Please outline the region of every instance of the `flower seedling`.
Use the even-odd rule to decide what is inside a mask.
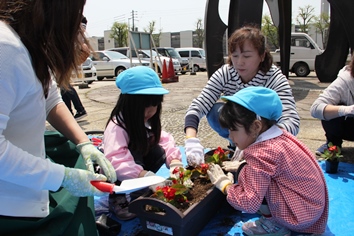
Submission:
[[[198,166],[191,170],[186,169],[182,167],[177,167],[172,171],[173,177],[168,178],[170,181],[170,185],[162,187],[158,186],[152,196],[163,201],[171,204],[178,208],[182,205],[188,204],[189,200],[188,198],[190,189],[193,187],[193,183],[192,179],[203,178],[208,178],[207,171],[210,165],[206,164],[202,164]]]
[[[216,164],[221,165],[223,161],[227,161],[228,160],[228,156],[230,151],[226,151],[220,147],[218,147],[211,156],[207,157],[205,161],[207,163],[212,163]]]
[[[338,161],[339,158],[343,157],[343,155],[341,155],[341,148],[335,145],[334,146],[331,142],[329,143],[328,144],[328,148],[324,150],[324,153],[320,156],[326,160],[331,161]]]

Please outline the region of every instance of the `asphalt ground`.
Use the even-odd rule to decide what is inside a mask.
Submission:
[[[197,97],[208,80],[206,72],[197,72],[195,76],[188,73],[184,75],[179,75],[179,82],[165,83],[162,85],[171,92],[164,96],[162,115],[162,126],[164,130],[172,134],[178,146],[184,146],[185,135],[183,131],[185,113],[192,100]],[[316,76],[314,71],[308,77],[296,77],[294,73],[289,75],[289,84],[291,85],[300,117],[300,130],[297,137],[309,147],[313,152],[326,141],[320,120],[316,119],[311,116],[309,111],[310,107],[321,91],[327,87],[330,83],[321,83]],[[110,113],[117,101],[120,92],[115,84],[115,80],[112,78],[94,82],[87,88],[83,88],[75,87],[88,114],[88,115],[78,122],[84,131],[103,131]],[[205,148],[227,147],[228,142],[222,138],[209,127],[205,117],[201,121],[199,126],[198,137]],[[344,141],[342,147],[344,157],[342,161],[354,163],[354,147],[354,142]],[[46,129],[53,129],[49,124]]]

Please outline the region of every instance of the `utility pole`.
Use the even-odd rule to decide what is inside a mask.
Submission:
[[[135,28],[135,14],[137,14],[137,11],[132,10],[132,19],[131,17],[132,21],[132,29],[130,30],[135,31],[136,31]]]

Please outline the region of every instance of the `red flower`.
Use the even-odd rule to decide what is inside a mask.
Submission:
[[[175,168],[172,173],[175,174],[179,172],[179,167],[175,167]]]
[[[334,145],[330,147],[329,146],[328,150],[334,152],[338,151],[337,150],[337,146]]]
[[[164,195],[168,200],[172,200],[175,197],[176,189],[170,187],[170,186],[166,186],[162,188],[162,190],[164,194]]]

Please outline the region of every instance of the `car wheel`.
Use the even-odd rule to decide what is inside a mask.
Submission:
[[[99,81],[101,81],[105,78],[103,77],[97,77],[98,82]]]
[[[122,72],[127,69],[123,67],[117,67],[115,71],[115,76],[117,76]]]
[[[296,75],[296,76],[301,77],[306,77],[310,72],[308,65],[305,63],[296,63],[298,64],[294,65],[294,69],[293,70]]]
[[[186,74],[186,72],[181,72],[182,75]]]
[[[199,66],[197,65],[193,65],[194,72],[198,72],[199,70]]]

